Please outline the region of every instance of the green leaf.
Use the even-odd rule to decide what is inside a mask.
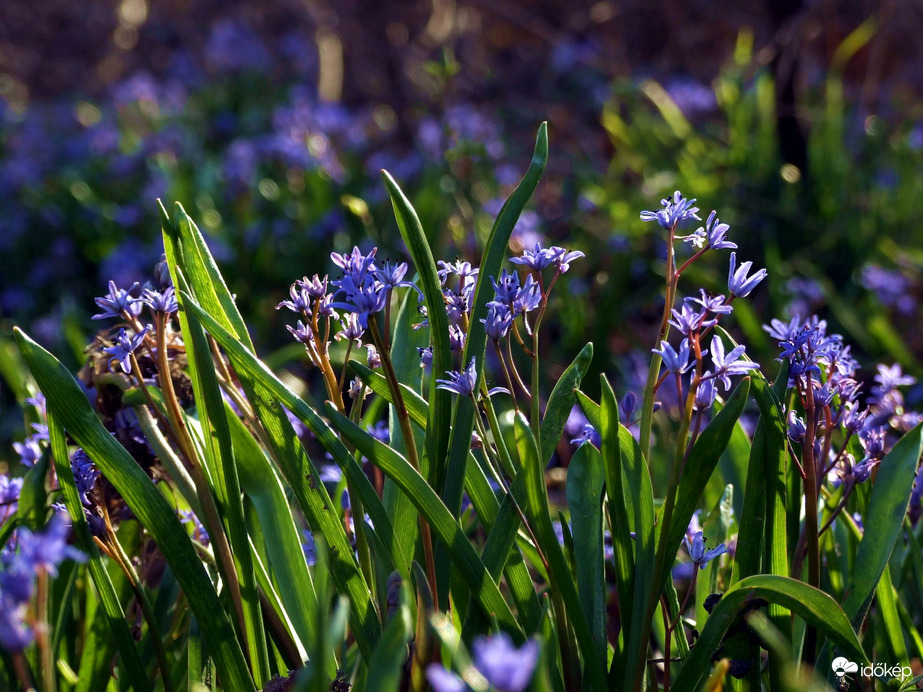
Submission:
[[[401,604],[395,613],[389,619],[383,631],[381,639],[368,664],[368,680],[374,681],[374,689],[383,692],[397,692],[401,687],[403,676],[403,669],[407,656],[407,646],[413,632],[413,623],[410,611],[406,604]]]
[[[301,642],[317,641],[322,634],[316,630],[318,604],[314,588],[304,555],[300,534],[280,480],[261,447],[240,419],[228,409],[227,418],[240,474],[241,488],[252,503],[259,519],[271,570],[278,589],[281,604]],[[331,668],[328,673],[335,674],[335,658],[330,656]]]
[[[606,479],[601,453],[590,444],[584,443],[576,451],[570,461],[567,474],[566,491],[574,544],[574,555],[578,594],[585,617],[597,642],[597,653],[601,661],[605,658],[606,646],[606,589],[604,579],[602,505]]]
[[[572,363],[568,366],[555,385],[548,399],[541,425],[541,447],[544,464],[549,463],[563,432],[568,417],[576,401],[575,389],[579,387],[590,366],[594,351],[592,343],[587,343]]]
[[[440,375],[450,370],[452,366],[447,315],[442,291],[431,249],[416,213],[401,189],[387,171],[381,171],[390,196],[398,226],[418,272],[426,305],[433,347],[432,371]],[[446,471],[445,462],[448,446],[451,422],[451,392],[437,388],[436,377],[432,377],[428,399],[430,403],[426,437],[425,453],[430,462],[430,480],[433,486],[439,488],[443,486]]]
[[[864,535],[857,552],[855,566],[843,606],[853,625],[857,629],[861,626],[878,583],[901,531],[901,527],[908,508],[917,467],[923,450],[923,424],[919,424],[901,438],[879,464],[866,515],[863,519]]]
[[[199,321],[187,308],[187,294],[180,290],[176,295],[180,308],[178,314],[188,359],[188,369],[205,441],[205,456],[212,487],[227,537],[239,586],[246,650],[249,654],[251,669],[259,686],[270,678],[268,651],[263,624],[260,602],[247,534],[237,467],[231,440],[229,425],[208,341]],[[174,286],[185,286],[183,272],[173,264],[176,258],[175,248],[167,248],[167,256],[174,274]]]
[[[597,655],[597,644],[581,607],[575,584],[562,549],[555,534],[549,509],[549,501],[544,474],[544,468],[539,459],[539,453],[528,423],[520,412],[515,415],[515,430],[522,468],[521,475],[525,476],[528,502],[523,508],[542,551],[549,563],[549,584],[555,604],[558,627],[565,622],[571,622],[572,632],[558,632],[564,642],[575,636],[583,661],[583,674],[590,689],[601,691],[607,689],[602,659]],[[577,664],[576,660],[567,661],[568,653],[565,648],[561,654],[564,659],[565,670]],[[566,611],[566,619],[560,611],[563,607]],[[565,672],[565,680],[570,677]]]
[[[660,540],[666,540],[665,554],[667,558],[663,572],[655,577],[654,583],[662,583],[668,573],[689,524],[711,475],[732,434],[735,425],[746,403],[749,391],[750,377],[745,377],[740,382],[721,410],[698,437],[689,455],[678,487],[675,506],[671,524],[666,535],[661,535]]]
[[[137,649],[120,602],[108,573],[105,568],[87,522],[83,506],[76,487],[65,441],[64,430],[55,413],[49,409],[47,416],[49,436],[57,477],[72,524],[77,546],[88,558],[88,568],[103,608],[97,613],[106,619],[106,634],[111,636],[120,655],[125,674],[133,689],[141,691],[150,689],[150,684],[144,672],[145,668]]]
[[[617,650],[610,671],[610,682],[622,677],[626,660],[631,660],[641,642],[635,642],[631,635],[634,631],[634,621],[643,617],[643,613],[634,612],[635,595],[635,555],[631,544],[628,506],[631,501],[627,494],[623,480],[618,403],[605,375],[600,376],[602,394],[599,415],[600,433],[602,441],[602,455],[604,463],[610,528],[612,535],[617,586],[619,595],[621,628],[625,633],[622,639],[625,650]],[[644,588],[643,584],[636,588]]]
[[[523,639],[523,632],[499,590],[459,525],[435,492],[412,466],[400,455],[388,446],[375,439],[340,413],[328,402],[327,413],[331,421],[350,442],[400,487],[430,526],[433,532],[446,547],[460,573],[486,613],[494,615],[505,630]]]
[[[151,534],[178,578],[188,601],[199,622],[220,676],[230,688],[246,690],[255,688],[238,640],[230,622],[184,528],[170,505],[135,461],[101,424],[80,386],[61,363],[17,328],[14,333],[21,352],[46,399],[48,408],[112,483],[141,522]]]
[[[254,350],[246,325],[208,247],[200,231],[179,202],[175,204],[175,221],[171,221],[162,203],[158,200],[160,209],[165,248],[171,243],[175,243],[177,254],[174,261],[183,271],[197,300],[201,304],[212,314],[216,315],[220,323],[230,332],[235,334],[250,352]]]
[[[330,546],[330,573],[339,593],[347,594],[352,605],[349,611],[352,633],[365,657],[370,655],[380,635],[380,623],[371,600],[370,590],[359,568],[342,524],[330,509],[332,502],[323,484],[318,482],[319,474],[293,430],[281,405],[285,406],[306,423],[337,458],[341,444],[312,409],[288,388],[232,335],[198,305],[189,300],[186,307],[197,314],[206,329],[227,353],[242,384],[253,394],[251,400],[264,427],[275,458],[316,538],[321,535]],[[368,495],[369,481],[363,476],[365,484],[357,477],[356,486],[362,495],[362,502],[371,515],[382,518],[381,527],[373,516],[378,533],[388,531],[389,522]],[[350,480],[355,462],[347,452],[341,468]]]
[[[840,652],[851,660],[864,661],[868,660],[856,635],[846,615],[835,600],[825,593],[797,580],[775,575],[756,575],[742,580],[730,588],[718,602],[674,682],[674,688],[678,690],[697,690],[711,668],[711,660],[720,646],[724,635],[743,610],[758,606],[760,600],[776,604],[794,612],[826,635],[838,648]]]
[[[474,357],[476,372],[482,373],[487,339],[485,327],[481,320],[486,318],[488,302],[493,299],[493,286],[489,278],[499,276],[507,252],[512,232],[525,206],[531,197],[544,171],[548,157],[547,123],[542,122],[538,130],[533,156],[525,175],[511,195],[504,203],[494,222],[482,255],[462,362],[467,365]],[[468,400],[460,397],[453,421],[453,434],[449,448],[448,471],[442,496],[450,510],[457,514],[461,503],[464,478],[464,469],[474,418],[473,404]]]

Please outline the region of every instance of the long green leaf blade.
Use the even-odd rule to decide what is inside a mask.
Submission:
[[[824,632],[843,654],[855,661],[868,661],[864,651],[844,612],[832,597],[798,580],[775,575],[757,575],[741,580],[725,593],[713,611],[673,684],[676,690],[697,690],[711,667],[711,659],[719,648],[725,633],[739,615],[745,608],[758,605],[760,600],[776,604],[797,614],[819,630]]]
[[[111,436],[98,420],[79,384],[58,360],[17,328],[14,333],[21,352],[47,401],[48,409],[57,415],[62,425],[95,462],[102,472],[113,484],[142,523],[148,529],[181,583],[185,595],[199,622],[220,675],[227,685],[236,689],[251,690],[255,688],[241,648],[230,622],[184,528],[167,501],[124,448]]]
[[[96,587],[109,630],[123,662],[125,673],[133,688],[140,692],[150,689],[150,684],[144,673],[145,668],[139,654],[111,579],[103,564],[99,551],[93,539],[75,483],[67,452],[63,426],[59,422],[55,413],[49,409],[47,416],[49,438],[58,480],[72,524],[78,548],[88,556],[88,569]]]

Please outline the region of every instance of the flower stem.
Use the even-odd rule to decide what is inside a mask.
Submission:
[[[419,459],[410,419],[400,388],[400,384],[395,373],[389,350],[385,348],[375,315],[370,315],[368,323],[370,332],[378,350],[392,396],[394,404],[407,452],[408,461],[419,474],[421,472]],[[421,514],[419,518],[428,578],[432,592],[437,594],[435,560],[433,550],[432,539],[429,525]]]

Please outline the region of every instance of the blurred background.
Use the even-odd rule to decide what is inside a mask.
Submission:
[[[417,209],[439,258],[476,260],[494,217],[528,165],[537,126],[547,119],[552,150],[547,172],[513,236],[512,252],[542,241],[587,253],[562,280],[545,337],[551,376],[590,339],[598,346],[594,368],[612,374],[621,393],[638,387],[662,311],[664,239],[658,229],[638,217],[677,188],[729,224],[741,258],[770,269],[769,279],[748,300],[735,302],[737,335],[765,365],[776,356],[760,325],[775,317],[818,313],[844,334],[872,376],[875,361],[896,362],[917,375],[923,351],[919,302],[923,267],[923,2],[788,0],[735,4],[704,0],[429,0],[375,1],[3,0],[0,7],[0,358],[4,409],[16,399],[16,355],[9,336],[17,323],[76,369],[95,328],[93,297],[105,294],[109,279],[121,287],[149,280],[162,251],[156,198],[181,202],[204,230],[263,352],[278,366],[300,357],[275,306],[295,278],[331,271],[329,251],[378,245],[380,256],[406,259],[378,171],[384,167],[398,179]],[[726,290],[727,252],[694,265],[681,289],[685,295]],[[9,439],[22,419],[15,411],[0,422],[0,439]]]

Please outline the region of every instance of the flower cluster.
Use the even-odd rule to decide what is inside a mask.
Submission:
[[[16,530],[17,551],[4,551],[0,563],[0,646],[11,652],[20,651],[32,641],[34,634],[27,620],[27,606],[33,595],[35,576],[45,574],[56,577],[58,565],[66,559],[83,562],[87,559],[83,553],[67,544],[70,528],[68,522],[56,513],[42,532],[34,533],[23,526]]]
[[[697,416],[701,417],[710,409],[717,395],[716,381],[725,392],[731,388],[731,377],[743,375],[758,367],[756,363],[745,359],[745,345],[735,345],[728,351],[722,338],[714,334],[706,345],[705,339],[724,316],[731,314],[734,299],[748,296],[767,275],[765,268],[751,274],[752,262],[748,261],[738,266],[736,252],[731,252],[726,295],[713,295],[700,288],[698,297],[686,297],[678,308],[668,305],[672,316],[666,324],[677,329],[683,337],[677,348],[662,338],[659,347],[651,350],[660,359],[665,371],[657,383],[657,388],[669,374],[675,379],[678,400],[682,401],[686,395]],[[713,210],[702,228],[680,239],[691,243],[699,250],[678,269],[671,268],[669,273],[671,284],[668,288],[668,295],[675,295],[678,280],[684,270],[709,250],[732,249],[737,245],[725,239],[730,226],[719,221]],[[672,233],[681,222],[698,218],[694,200],[686,200],[678,190],[672,198],[662,200],[662,210],[642,212],[641,218],[646,221],[655,220]],[[690,372],[691,381],[684,394],[683,377]]]
[[[919,413],[905,410],[903,395],[898,388],[916,383],[914,378],[904,375],[899,365],[887,366],[879,365],[872,390],[865,406],[862,402],[861,387],[856,376],[859,367],[840,335],[828,333],[826,322],[813,315],[805,321],[797,317],[786,323],[776,318],[763,328],[779,343],[780,359],[789,365],[789,385],[797,392],[798,410],[791,408],[787,413],[789,438],[811,456],[816,465],[818,479],[826,477],[852,485],[866,481],[893,444],[892,431],[906,432],[923,418]],[[849,440],[857,435],[864,455],[859,461],[849,450]]]

